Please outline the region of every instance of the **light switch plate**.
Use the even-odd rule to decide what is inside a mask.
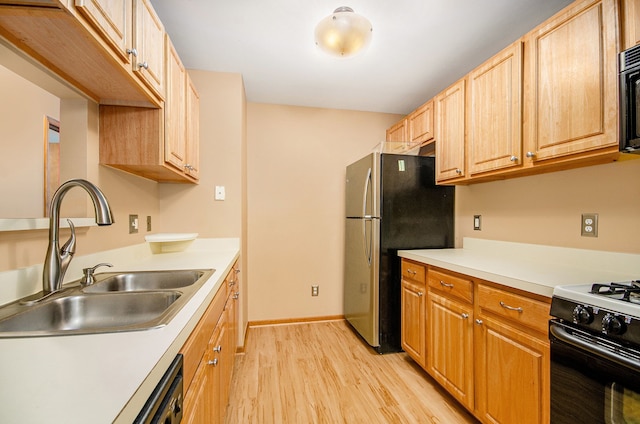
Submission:
[[[226,195],[224,186],[215,186],[215,200],[225,200]]]
[[[138,215],[129,214],[129,234],[138,233],[138,225],[139,227],[138,220]]]
[[[481,215],[474,215],[473,228],[475,230],[481,230]]]

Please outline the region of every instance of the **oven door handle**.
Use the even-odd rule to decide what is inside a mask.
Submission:
[[[567,332],[563,327],[553,322],[550,322],[549,330],[551,334],[561,341],[610,361],[630,368],[636,370],[640,369],[640,362],[634,360],[618,354],[614,353],[608,349],[597,344],[588,342]]]

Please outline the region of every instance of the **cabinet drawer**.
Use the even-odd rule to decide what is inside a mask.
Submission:
[[[504,290],[480,284],[478,292],[478,303],[481,309],[488,311],[535,330],[546,333],[549,319],[550,304]]]
[[[472,281],[457,275],[439,270],[433,269],[429,269],[428,276],[428,281],[429,287],[465,301],[471,303],[473,299],[473,285]]]
[[[225,288],[221,287],[216,294],[211,303],[198,323],[180,351],[184,355],[183,364],[184,386],[185,391],[187,390],[205,353],[213,332],[222,314],[227,298],[227,292]]]
[[[424,285],[426,284],[426,266],[417,262],[405,259],[403,259],[401,267],[402,269],[402,278],[408,280]]]

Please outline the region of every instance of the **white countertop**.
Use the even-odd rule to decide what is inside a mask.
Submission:
[[[478,278],[541,295],[551,297],[555,286],[600,282],[623,281],[640,278],[640,255],[518,243],[466,238],[463,241],[463,248],[451,249],[402,250],[398,252],[399,256],[427,264],[436,266]]]
[[[107,271],[213,268],[217,270],[167,326],[152,330],[105,334],[44,337],[13,339],[0,339],[0,385],[0,422],[4,424],[50,423],[131,423],[196,324],[239,255],[239,239],[196,239],[184,252],[153,254],[147,243],[75,258],[64,281],[71,281],[81,277],[81,267],[92,266],[100,262],[110,262],[115,266]],[[41,266],[0,273],[0,304],[23,296],[24,286],[38,286]]]

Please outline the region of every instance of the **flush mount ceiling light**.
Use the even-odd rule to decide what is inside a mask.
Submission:
[[[322,50],[330,54],[342,57],[346,57],[354,55],[366,47],[370,42],[372,34],[372,26],[368,19],[355,13],[350,7],[339,7],[330,15],[321,20],[315,28],[315,42]]]

